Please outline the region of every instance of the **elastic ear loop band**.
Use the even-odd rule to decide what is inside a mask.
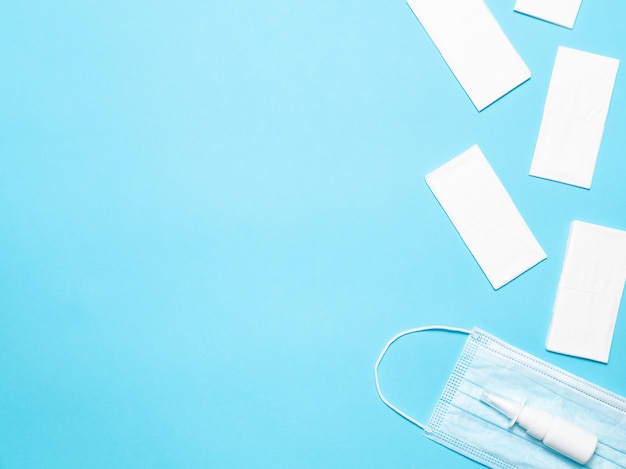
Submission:
[[[374,373],[376,388],[378,395],[385,405],[402,417],[424,430],[426,429],[424,424],[405,413],[390,402],[385,398],[380,388],[378,371],[379,366],[383,358],[392,344],[399,339],[407,335],[420,332],[434,330],[439,330],[467,334],[471,334],[471,331],[467,329],[440,325],[434,325],[410,329],[399,333],[389,340],[381,352],[374,366]]]

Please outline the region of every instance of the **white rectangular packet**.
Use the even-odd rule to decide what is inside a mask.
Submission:
[[[543,116],[530,171],[530,175],[548,179],[585,188],[591,187],[595,166],[603,135],[613,89],[620,60],[561,46],[558,50],[546,99]]]
[[[558,25],[571,29],[573,29],[582,0],[517,0],[514,7],[514,11],[528,15]]]
[[[614,329],[626,278],[626,232],[598,225],[575,221],[571,225],[567,247],[560,280],[553,309],[553,316],[546,343],[547,350],[606,363],[608,362]]]
[[[426,182],[452,222],[495,290],[498,289],[538,263],[547,256],[533,235],[496,174],[478,146],[477,144],[426,176]]]
[[[451,70],[476,107],[480,111],[530,78],[530,71],[500,27],[497,21],[483,0],[408,0],[408,4],[436,46]]]

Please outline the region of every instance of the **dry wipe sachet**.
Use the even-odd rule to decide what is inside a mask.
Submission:
[[[499,25],[497,21],[483,0],[408,0],[408,4],[428,34],[455,76],[476,107],[480,111],[530,78],[531,73]]]
[[[613,334],[626,279],[626,231],[619,230],[575,220],[571,225],[566,252],[553,310],[553,315],[545,348],[551,351],[608,363]]]
[[[494,288],[498,289],[547,257],[545,253],[530,230],[505,188],[478,146],[475,145],[426,176],[426,182],[452,222],[467,246]]]
[[[577,17],[582,0],[517,0],[514,7],[514,11],[528,15],[558,25],[571,29],[573,28]]]
[[[559,47],[555,62],[549,87],[538,137],[530,171],[530,175],[587,188],[591,186],[614,85],[620,60],[565,47]]]

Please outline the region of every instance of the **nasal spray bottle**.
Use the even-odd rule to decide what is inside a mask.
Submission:
[[[597,447],[598,439],[596,435],[579,427],[571,422],[542,410],[525,405],[526,398],[520,403],[483,391],[480,400],[510,418],[509,428],[517,423],[526,430],[529,435],[541,441],[550,448],[568,457],[581,464],[586,464],[592,457]]]

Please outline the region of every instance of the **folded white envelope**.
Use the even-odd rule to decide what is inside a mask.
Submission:
[[[479,147],[475,145],[463,153],[426,176],[426,182],[454,225],[458,232],[494,288],[498,289],[544,259],[546,255],[526,224],[498,177],[486,159]]]
[[[530,175],[548,179],[586,188],[591,187],[597,158],[603,134],[614,84],[620,60],[559,46],[548,91],[538,138],[530,171]]]
[[[408,4],[440,52],[446,62],[476,107],[480,111],[531,77],[529,70],[502,30],[483,0],[408,0]]]
[[[515,11],[525,14],[571,29],[573,28],[582,0],[517,0],[514,7]]]
[[[606,363],[608,362],[614,329],[626,278],[626,232],[601,226],[578,221],[574,221],[571,226],[563,267],[554,305],[553,314],[546,345],[547,350]]]

